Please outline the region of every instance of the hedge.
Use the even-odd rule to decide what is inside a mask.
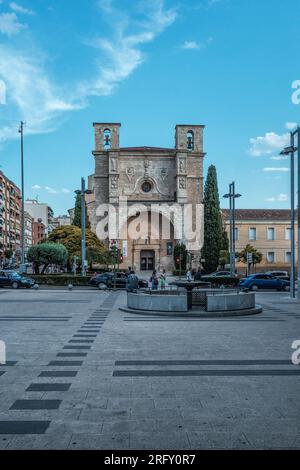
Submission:
[[[75,286],[89,286],[90,276],[84,277],[69,275],[58,275],[60,274],[54,275],[36,275],[30,274],[25,276],[32,279],[38,284],[41,285],[64,286],[71,284]]]
[[[226,287],[236,287],[239,283],[240,279],[236,277],[218,277],[202,276],[200,281],[211,283],[212,287],[219,287],[223,285]]]

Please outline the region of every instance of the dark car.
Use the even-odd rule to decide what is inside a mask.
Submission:
[[[218,271],[211,274],[204,276],[207,277],[231,277],[231,272],[227,270],[222,270],[224,271]],[[236,277],[237,277],[237,274],[233,275]]]
[[[28,288],[26,289],[32,288],[35,284],[35,283],[32,279],[28,278],[25,277],[16,272],[7,271],[4,271],[0,272],[0,287],[12,287],[13,289],[24,288]]]
[[[114,283],[114,273],[108,272],[107,273],[99,274],[92,277],[90,281],[90,285],[102,289],[113,288],[115,284],[117,289],[126,289],[127,285],[127,274],[119,272],[116,273],[116,280]],[[148,282],[139,278],[139,288],[148,287]]]
[[[249,289],[253,291],[260,289],[275,289],[279,291],[285,290],[289,290],[290,286],[290,282],[264,273],[259,274],[253,274],[247,277],[248,278],[241,279],[239,283],[239,287]]]
[[[290,280],[290,277],[287,271],[269,271],[265,273],[265,274],[288,281]]]

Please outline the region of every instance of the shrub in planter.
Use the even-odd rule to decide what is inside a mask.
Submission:
[[[222,286],[229,287],[237,287],[240,279],[235,277],[216,277],[202,276],[201,281],[211,283],[212,287],[218,287]]]
[[[75,286],[89,286],[90,277],[84,277],[68,275],[61,274],[45,275],[30,275],[32,274],[26,276],[32,279],[39,285],[62,286],[67,286],[71,284]]]

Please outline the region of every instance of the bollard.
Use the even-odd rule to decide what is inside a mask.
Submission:
[[[39,290],[39,286],[40,285],[36,284],[33,286],[34,290],[37,290],[35,291]]]
[[[73,285],[71,284],[68,285],[68,290],[71,291],[73,290]]]

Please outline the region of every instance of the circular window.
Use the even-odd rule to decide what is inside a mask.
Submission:
[[[145,181],[142,185],[142,191],[145,193],[149,193],[151,191],[152,187],[151,183],[147,181]]]

